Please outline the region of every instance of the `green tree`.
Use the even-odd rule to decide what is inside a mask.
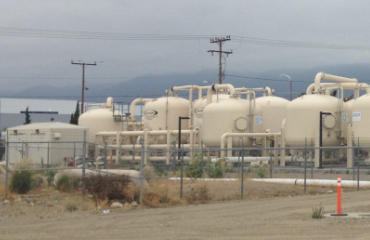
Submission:
[[[76,109],[74,114],[71,114],[70,124],[73,124],[78,125],[78,119],[80,115],[79,102],[77,102]]]
[[[25,123],[23,124],[27,125],[25,124],[30,124],[31,122],[30,116],[29,113],[28,108],[27,106],[25,113]]]

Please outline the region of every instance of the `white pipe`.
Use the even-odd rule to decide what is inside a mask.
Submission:
[[[135,108],[136,104],[143,103],[145,103],[153,100],[153,98],[138,98],[134,100],[133,100],[130,106],[131,113],[130,116],[130,120],[133,122],[135,122]]]
[[[314,83],[315,83],[314,93],[319,93],[320,85],[322,79],[338,82],[343,83],[356,83],[358,82],[356,78],[351,78],[353,79],[338,76],[327,74],[324,73],[324,72],[320,72],[316,74]]]
[[[255,178],[251,180],[254,181],[259,182],[280,183],[285,184],[300,185],[304,185],[304,179],[279,179],[275,178],[267,179]],[[315,179],[306,179],[306,185],[309,186],[319,186],[332,187],[336,187],[337,185],[337,180],[333,180]],[[357,187],[357,181],[351,180],[341,180],[341,186],[344,187]],[[369,187],[370,187],[370,181],[359,181],[359,186],[364,188]]]
[[[186,85],[182,86],[175,86],[170,89],[173,91],[188,90],[193,89],[197,91],[198,91],[198,99],[201,99],[202,97],[202,87],[201,87],[197,85]]]
[[[221,144],[220,148],[223,149],[225,148],[225,139],[229,137],[268,137],[279,136],[282,134],[280,133],[235,133],[225,132],[221,137]],[[225,156],[225,152],[223,151],[221,151],[221,158],[224,158]]]
[[[368,84],[364,83],[320,83],[320,88],[322,87],[326,88],[331,87],[341,86],[344,90],[353,90],[365,88],[367,93],[370,93],[370,89]],[[313,83],[309,85],[306,90],[306,95],[311,95],[315,87],[315,83]]]
[[[230,84],[215,84],[210,88],[208,88],[207,95],[207,105],[211,103],[212,103],[212,95],[214,91],[222,90],[223,89],[229,89],[230,95],[231,96],[235,94],[235,87]]]

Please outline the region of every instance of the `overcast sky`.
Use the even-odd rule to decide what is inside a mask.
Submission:
[[[2,90],[19,90],[39,84],[60,85],[79,83],[82,72],[81,66],[71,65],[71,60],[89,63],[97,62],[97,66],[88,66],[86,70],[87,84],[102,82],[107,83],[125,81],[147,74],[197,73],[202,70],[214,70],[216,74],[204,77],[217,79],[218,65],[218,57],[207,52],[209,50],[218,50],[218,45],[210,43],[209,38],[231,36],[231,41],[224,43],[224,50],[233,52],[226,60],[226,72],[260,72],[273,69],[298,68],[309,68],[326,65],[364,63],[370,63],[370,1],[364,0],[349,1],[341,0],[239,0],[227,1],[223,0],[203,1],[188,0],[184,1],[168,0],[37,0],[0,0],[0,78]]]

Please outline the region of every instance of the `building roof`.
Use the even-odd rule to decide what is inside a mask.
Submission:
[[[14,127],[8,128],[8,130],[29,129],[82,129],[86,130],[88,129],[87,127],[79,126],[71,124],[64,123],[60,122],[43,122],[41,123],[34,123],[23,125],[16,126]]]

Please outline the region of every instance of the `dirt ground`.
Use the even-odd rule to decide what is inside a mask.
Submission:
[[[10,203],[4,204],[2,199],[0,207],[0,239],[151,239],[266,239],[369,239],[370,219],[330,218],[315,219],[311,217],[313,208],[322,204],[325,213],[334,213],[336,209],[336,193],[326,189],[308,189],[307,195],[299,195],[302,191],[302,187],[283,188],[294,194],[282,193],[278,185],[271,184],[255,185],[256,189],[261,189],[261,191],[248,191],[251,187],[251,183],[246,180],[245,189],[246,196],[244,200],[233,200],[223,199],[206,204],[178,206],[168,206],[164,208],[144,208],[140,206],[132,210],[116,209],[111,209],[108,214],[103,213],[104,208],[94,211],[93,201],[88,197],[82,198],[79,193],[70,194],[57,192],[54,188],[38,189],[26,195],[19,196],[12,194]],[[342,197],[343,212],[370,212],[370,190],[354,191],[344,190]],[[73,212],[65,211],[66,200],[77,204],[80,210]],[[226,185],[219,189],[219,195],[231,187]],[[186,183],[185,188],[190,187],[190,183]]]

